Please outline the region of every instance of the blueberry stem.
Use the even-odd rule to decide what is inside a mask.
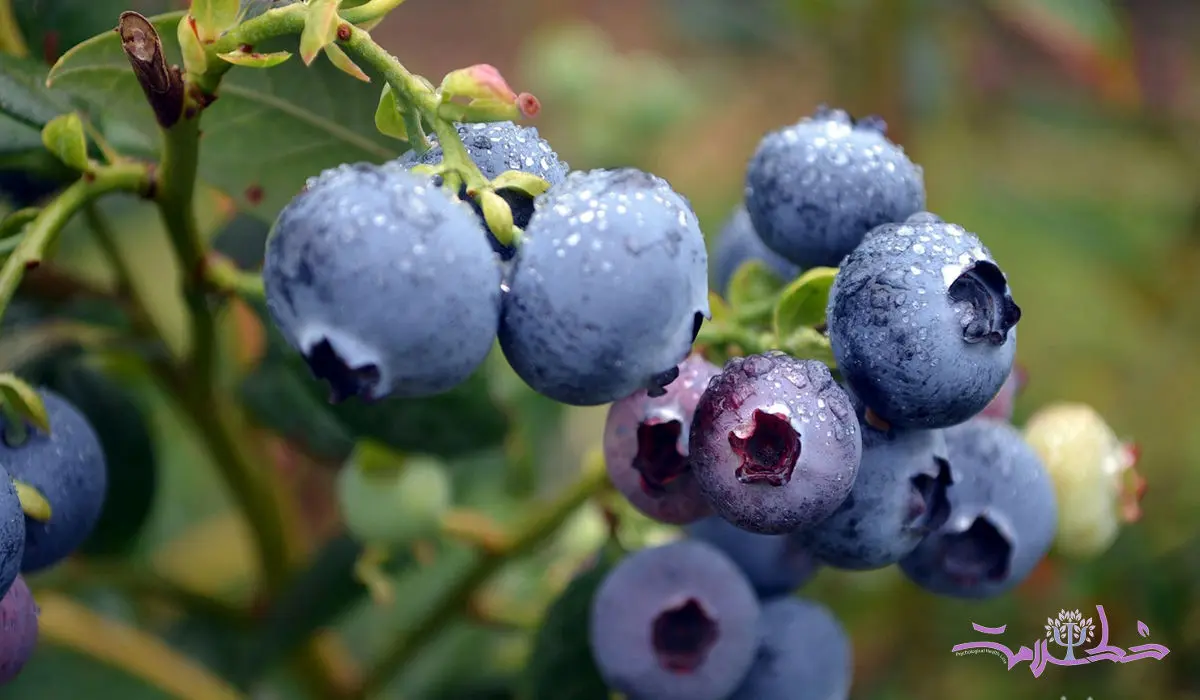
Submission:
[[[511,560],[526,555],[552,535],[580,507],[607,486],[608,480],[601,453],[593,452],[586,459],[581,475],[574,485],[536,512],[525,524],[514,529],[506,547],[496,552],[479,552],[474,561],[455,581],[443,589],[439,598],[427,607],[421,618],[409,628],[400,632],[367,675],[361,691],[353,696],[358,700],[378,693],[427,641],[434,637],[441,628],[464,610],[480,588],[500,569]]]
[[[13,484],[16,490],[22,510],[27,517],[33,520],[44,523],[49,521],[52,516],[52,509],[51,505],[40,491],[35,487],[22,481],[14,479]]]

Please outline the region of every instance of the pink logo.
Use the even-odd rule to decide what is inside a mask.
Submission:
[[[1010,671],[1022,661],[1028,661],[1034,678],[1040,677],[1047,665],[1074,666],[1103,661],[1123,663],[1149,658],[1161,660],[1170,652],[1167,647],[1157,644],[1142,644],[1125,649],[1110,645],[1107,620],[1103,606],[1096,605],[1096,618],[1082,616],[1079,610],[1061,610],[1056,618],[1047,618],[1044,637],[1033,642],[1032,648],[1023,645],[1015,652],[999,642],[991,641],[972,642],[955,645],[951,650],[958,655],[985,652],[992,653],[1005,657]],[[972,627],[976,632],[987,635],[999,635],[1004,633],[1007,626],[987,627],[972,622]],[[1149,637],[1149,627],[1139,620],[1136,628],[1140,637]],[[1066,649],[1061,657],[1051,654],[1051,644]],[[1092,646],[1084,647],[1098,636],[1099,640]]]

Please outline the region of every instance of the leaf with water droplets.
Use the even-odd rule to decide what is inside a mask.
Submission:
[[[837,269],[828,267],[817,267],[806,271],[788,285],[780,295],[774,310],[773,326],[777,336],[785,338],[802,328],[814,328],[825,322],[825,313],[831,288],[836,277]]]

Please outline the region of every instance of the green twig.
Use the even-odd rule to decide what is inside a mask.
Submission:
[[[265,297],[263,282],[261,275],[241,270],[232,262],[225,258],[210,254],[205,269],[205,275],[206,283],[213,289],[222,293],[236,296],[251,301],[262,301]]]
[[[569,490],[547,505],[512,535],[505,547],[489,552],[479,552],[473,565],[456,581],[443,590],[439,599],[430,605],[417,623],[394,640],[377,664],[367,674],[360,697],[366,698],[382,691],[389,681],[438,630],[469,607],[470,602],[478,589],[509,561],[527,554],[545,541],[580,507],[607,485],[607,476],[601,458],[594,455],[588,461],[580,478]]]
[[[63,228],[77,212],[104,194],[116,191],[122,191],[146,194],[151,186],[150,171],[146,164],[123,163],[114,165],[98,167],[94,172],[78,180],[45,205],[36,218],[27,225],[19,243],[0,269],[0,317],[8,306],[26,270],[39,266],[48,248],[52,245]]]
[[[193,375],[192,383],[210,387],[215,377],[216,348],[215,321],[209,308],[202,277],[206,254],[206,245],[199,232],[194,207],[194,199],[198,159],[199,119],[185,117],[168,129],[163,130],[164,142],[155,198],[183,276],[183,294],[189,313],[191,325],[189,370]]]

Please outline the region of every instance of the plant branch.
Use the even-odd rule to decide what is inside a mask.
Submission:
[[[231,260],[210,252],[204,269],[206,285],[220,293],[236,296],[249,301],[262,301],[266,298],[261,274],[240,270]]]
[[[83,653],[122,670],[156,688],[181,700],[245,700],[234,688],[172,649],[154,636],[99,615],[59,593],[41,590],[38,595],[39,615],[39,631],[42,639]]]
[[[77,212],[103,195],[116,191],[122,191],[147,194],[151,187],[150,169],[146,164],[122,163],[114,165],[98,167],[93,173],[86,175],[68,187],[44,206],[36,218],[26,226],[20,242],[0,270],[0,317],[8,306],[26,271],[37,267],[64,227]]]
[[[368,673],[360,697],[365,698],[382,691],[389,681],[440,628],[468,608],[477,590],[507,563],[514,559],[528,554],[552,535],[575,511],[606,486],[607,477],[600,454],[591,454],[587,460],[579,480],[569,489],[534,515],[507,539],[507,546],[478,554],[474,563],[453,583],[444,589],[439,599],[429,606],[420,620],[394,640],[375,667]]]

